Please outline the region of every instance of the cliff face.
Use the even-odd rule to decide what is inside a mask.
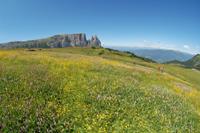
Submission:
[[[101,46],[101,42],[96,35],[94,37],[93,35],[90,41],[89,39],[89,44],[92,46],[97,46],[95,45]]]
[[[68,34],[60,35],[56,35],[47,39],[45,39],[48,45],[52,47],[65,47],[76,46],[83,47],[87,46],[88,42],[86,38],[86,35],[82,33],[78,34]]]
[[[77,34],[70,34],[56,35],[48,38],[36,40],[27,41],[23,41],[11,42],[3,44],[0,45],[0,47],[7,48],[52,48],[69,47],[101,47],[101,42],[98,38],[97,36],[91,36],[93,37],[89,40],[87,40],[86,35],[87,34],[81,33]]]

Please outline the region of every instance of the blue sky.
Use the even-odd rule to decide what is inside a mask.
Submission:
[[[87,34],[88,38],[94,34],[98,35],[104,46],[109,46],[150,47],[174,49],[194,53],[200,53],[200,0],[0,0],[0,42],[5,42],[19,40],[25,40],[41,38],[57,34],[68,33],[76,33],[83,32]]]

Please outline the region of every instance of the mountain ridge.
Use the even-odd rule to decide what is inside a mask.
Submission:
[[[88,40],[85,33],[77,33],[73,34],[59,34],[45,38],[32,40],[22,41],[15,41],[11,42],[3,43],[0,44],[0,48],[53,48],[70,47],[101,47],[101,42],[97,36],[96,35],[91,37],[92,38]]]
[[[192,57],[192,58],[188,60],[183,62],[174,60],[175,61],[171,61],[165,63],[167,64],[170,64],[181,65],[188,68],[194,68],[200,70],[200,54],[196,54],[196,55]]]
[[[129,47],[112,47],[115,49],[123,51],[128,51],[133,53],[137,55],[138,56],[140,56],[151,59],[157,62],[162,63],[163,63],[175,60],[182,61],[186,61],[192,58],[194,56],[191,54],[180,51],[165,49],[148,48]]]

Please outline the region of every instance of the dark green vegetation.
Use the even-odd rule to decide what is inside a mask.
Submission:
[[[171,65],[164,65],[158,64],[138,58],[129,53],[124,53],[107,49],[99,48],[64,48],[60,49],[44,49],[26,50],[22,49],[12,50],[0,50],[0,132],[120,132],[156,132],[181,132],[188,133],[193,132],[195,133],[200,132],[200,77],[200,72],[195,70],[185,68]],[[160,72],[159,67],[163,67],[164,71]]]
[[[184,61],[185,66],[192,68],[195,68],[200,70],[200,54],[198,54],[191,59],[185,62]]]
[[[108,51],[113,52],[116,54],[121,55],[125,55],[122,53],[127,53],[127,55],[131,56],[129,57],[134,57],[142,60],[148,62],[152,63],[156,63],[156,62],[148,58],[138,56],[131,52],[127,51],[121,52],[119,50],[109,49],[111,48],[106,48]]]
[[[198,54],[196,55],[192,58],[184,62],[178,61],[176,60],[168,62],[165,64],[170,64],[179,65],[189,68],[194,68],[200,70],[200,55]]]

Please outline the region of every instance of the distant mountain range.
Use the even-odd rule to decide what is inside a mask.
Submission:
[[[75,46],[82,47],[101,47],[101,42],[98,38],[97,36],[91,36],[93,37],[89,40],[87,40],[86,36],[87,35],[83,33],[80,33],[76,34],[67,34],[57,35],[50,37],[42,39],[35,40],[23,41],[19,41],[11,42],[0,44],[0,48],[52,48],[69,47]]]
[[[111,47],[111,48],[122,51],[128,51],[133,53],[137,55],[138,56],[140,56],[151,59],[157,62],[162,63],[163,63],[176,60],[177,61],[186,61],[192,58],[193,56],[193,55],[188,53],[172,50],[161,49],[145,48],[128,47]]]
[[[195,55],[193,58],[192,58],[188,60],[183,62],[175,60],[167,62],[165,63],[170,64],[180,65],[190,68],[194,68],[200,70],[200,54]]]

